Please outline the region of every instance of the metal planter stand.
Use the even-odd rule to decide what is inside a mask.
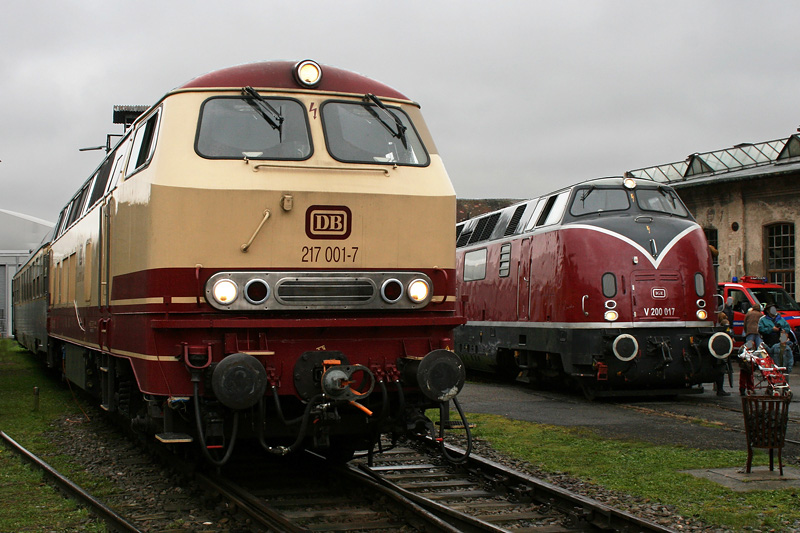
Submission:
[[[782,454],[788,422],[788,411],[792,396],[791,392],[779,396],[751,395],[742,397],[742,407],[744,419],[748,453],[746,468],[746,473],[751,473],[752,458],[754,448],[769,449],[770,471],[774,471],[774,450],[778,449],[778,462],[781,476],[783,475]]]

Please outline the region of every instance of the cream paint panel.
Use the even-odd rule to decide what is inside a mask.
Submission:
[[[150,205],[120,205],[113,222],[115,243],[113,253],[112,275],[153,268],[204,266],[214,268],[383,268],[454,268],[455,259],[454,197],[405,197],[378,195],[360,195],[319,192],[309,193],[291,191],[294,207],[288,213],[281,208],[282,191],[228,191],[188,189],[154,186]],[[306,234],[306,209],[313,205],[345,205],[351,209],[353,221],[351,235],[346,240],[310,239]],[[262,220],[265,209],[270,209],[270,217],[257,235],[247,253],[241,252],[241,246],[249,240]],[[339,262],[324,262],[327,247],[344,248]]]
[[[55,276],[51,276],[51,282],[53,289],[52,301],[55,306],[97,305],[98,301],[96,288],[98,283],[98,254],[99,248],[96,244],[98,240],[100,204],[98,204],[56,241],[51,245],[51,265],[58,269]],[[61,267],[56,266],[61,262]]]

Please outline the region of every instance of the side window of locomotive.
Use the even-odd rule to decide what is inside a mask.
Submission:
[[[523,218],[529,217],[526,223],[524,230],[526,232],[531,231],[536,226],[536,222],[540,216],[541,212],[546,204],[546,200],[540,200],[534,201],[530,203],[525,215]]]
[[[486,270],[487,248],[466,252],[464,258],[464,282],[482,280],[486,278]]]
[[[104,195],[114,161],[115,155],[113,152],[105,160],[98,171],[93,187],[91,195],[88,204],[89,207],[93,206]]]
[[[550,197],[546,201],[544,208],[539,215],[537,220],[536,227],[549,225],[557,223],[561,218],[565,209],[569,195],[569,191],[566,191]]]
[[[125,175],[126,179],[136,172],[147,166],[152,158],[155,149],[160,115],[160,110],[149,118],[143,123],[138,126],[134,133],[131,155],[127,166],[127,170]]]
[[[629,209],[630,205],[630,201],[626,191],[622,189],[605,189],[593,187],[584,187],[576,189],[570,208],[570,215],[577,216],[613,211],[620,211]]]
[[[499,271],[499,277],[508,277],[510,273],[511,257],[511,243],[507,243],[502,245],[500,252]]]
[[[75,222],[79,219],[82,213],[85,202],[92,180],[90,180],[73,199],[70,205],[70,209],[69,216],[65,225],[64,226],[65,229],[70,227]]]
[[[54,240],[61,235],[62,230],[64,225],[67,212],[67,208],[64,208],[61,212],[57,221],[54,227],[52,235],[52,240]]]
[[[110,173],[109,182],[107,186],[107,190],[110,191],[114,189],[119,180],[122,173],[127,152],[131,144],[130,139],[121,143],[120,143],[117,149],[111,157],[115,159]]]
[[[679,197],[673,190],[663,187],[659,187],[654,189],[641,188],[637,188],[636,196],[638,205],[642,210],[659,212],[682,217],[688,217],[688,212]]]
[[[250,97],[215,97],[205,101],[201,108],[195,144],[195,150],[201,157],[213,159],[303,160],[309,158],[312,152],[308,121],[303,105],[299,101],[282,98],[265,98],[261,100]]]
[[[339,102],[331,102],[323,103],[321,115],[328,150],[332,157],[339,161],[353,163],[373,163],[424,166],[429,165],[429,157],[409,117],[399,108],[389,106],[382,108],[374,104]]]

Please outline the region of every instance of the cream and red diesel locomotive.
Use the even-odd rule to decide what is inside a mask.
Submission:
[[[102,408],[130,418],[133,426],[165,443],[196,442],[212,463],[224,464],[238,439],[251,439],[275,455],[306,447],[340,458],[371,447],[382,434],[400,435],[431,428],[423,411],[454,398],[464,384],[464,367],[452,350],[452,328],[464,321],[455,313],[455,193],[417,104],[392,88],[352,72],[305,61],[255,63],[207,73],[171,91],[139,117],[61,212],[51,240],[35,253],[15,277],[13,288],[15,336],[27,349],[42,354],[71,381],[98,398]]]
[[[468,323],[455,329],[456,352],[468,367],[510,375],[535,382],[568,381],[579,384],[588,396],[650,393],[665,394],[702,392],[701,383],[713,382],[726,369],[726,359],[734,346],[731,337],[716,327],[716,284],[709,247],[702,229],[694,220],[673,189],[650,181],[619,177],[592,180],[462,222],[457,227],[457,272],[460,309]]]

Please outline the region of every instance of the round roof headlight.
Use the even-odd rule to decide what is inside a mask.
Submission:
[[[319,64],[312,60],[305,60],[296,64],[294,68],[294,76],[296,81],[301,85],[308,88],[314,88],[321,82],[322,74],[322,70]]]
[[[636,182],[634,178],[628,177],[623,179],[623,183],[624,187],[628,189],[635,189],[636,185]]]
[[[235,282],[229,279],[220,279],[214,285],[212,291],[212,295],[217,302],[222,305],[229,305],[235,301],[238,296],[238,287]]]
[[[426,301],[430,294],[430,286],[425,280],[417,278],[409,283],[407,293],[410,300],[415,303],[420,303]]]

